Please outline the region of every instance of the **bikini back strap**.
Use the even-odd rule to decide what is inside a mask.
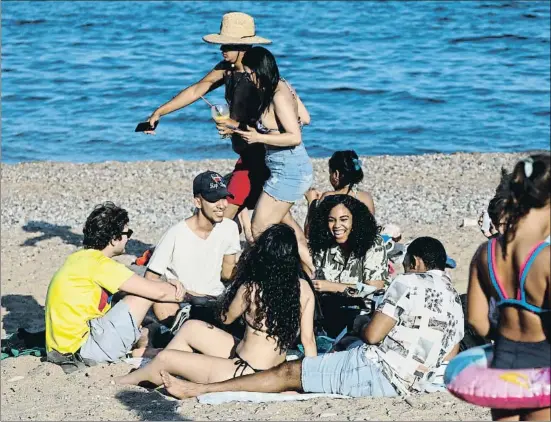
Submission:
[[[497,277],[495,262],[495,247],[497,238],[493,238],[488,242],[487,247],[487,254],[488,268],[491,281],[494,287],[500,298],[499,303],[507,299],[507,295],[504,288],[502,284]]]
[[[546,241],[542,241],[533,247],[521,268],[520,275],[520,281],[519,290],[517,294],[517,299],[526,302],[525,282],[529,271],[538,254],[546,247],[551,244]]]

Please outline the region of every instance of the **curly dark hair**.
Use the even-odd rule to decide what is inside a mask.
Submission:
[[[548,153],[541,153],[532,155],[518,162],[515,166],[510,178],[508,185],[508,194],[504,206],[503,213],[505,217],[505,228],[504,235],[501,237],[503,257],[506,258],[506,247],[507,243],[514,239],[516,232],[519,220],[527,214],[533,208],[541,208],[549,204],[551,196],[551,155]]]
[[[330,195],[321,201],[311,221],[309,233],[309,247],[314,254],[324,251],[338,244],[328,227],[328,220],[331,210],[338,205],[343,205],[352,213],[352,228],[347,242],[352,255],[358,258],[363,257],[369,249],[373,247],[380,229],[377,225],[375,218],[364,203],[349,195],[338,194],[340,195]]]
[[[300,296],[300,276],[302,272],[296,237],[293,229],[285,224],[275,224],[264,231],[251,248],[245,251],[238,261],[236,273],[227,293],[223,296],[221,306],[223,315],[226,314],[240,287],[245,286],[246,313],[250,308],[253,299],[256,307],[253,328],[260,330],[264,326],[268,337],[276,340],[276,349],[284,351],[290,348],[296,340],[299,331],[301,315]],[[253,289],[257,290],[253,298]]]
[[[117,206],[112,202],[106,202],[96,206],[87,219],[83,229],[84,236],[83,243],[84,248],[102,250],[113,240],[120,240],[122,237],[121,233],[124,231],[124,227],[128,224],[129,220],[128,214],[126,210]]]
[[[349,190],[351,190],[353,186],[358,184],[364,179],[364,174],[357,153],[353,150],[345,150],[343,151],[336,151],[329,160],[329,169],[331,173],[338,171],[339,173],[339,180],[336,189],[341,189],[349,184]]]

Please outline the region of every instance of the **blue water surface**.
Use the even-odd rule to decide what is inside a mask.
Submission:
[[[549,148],[550,120],[550,3],[546,1],[506,1],[310,2],[66,1],[2,1],[2,161],[10,163],[39,160],[82,162],[222,158],[235,157],[227,140],[220,140],[204,103],[200,101],[163,118],[154,137],[132,132],[154,109],[206,74],[221,58],[218,47],[204,43],[201,36],[219,31],[221,15],[229,11],[242,11],[255,16],[258,34],[274,41],[270,48],[278,60],[281,72],[295,87],[312,115],[312,125],[304,130],[304,140],[311,157],[328,157],[334,150],[352,148],[364,155],[467,151],[519,151]],[[211,102],[223,102],[223,89],[207,94]]]

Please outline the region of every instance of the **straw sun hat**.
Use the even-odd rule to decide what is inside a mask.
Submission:
[[[238,12],[232,12],[223,15],[219,34],[210,34],[203,37],[203,40],[208,43],[217,44],[241,44],[245,45],[260,44],[269,44],[272,42],[265,38],[260,37],[255,35],[255,26],[253,17],[247,14]]]

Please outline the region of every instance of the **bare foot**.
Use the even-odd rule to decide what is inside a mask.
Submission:
[[[164,386],[169,393],[176,398],[181,399],[195,397],[204,393],[204,385],[181,380],[171,375],[165,371],[161,371],[161,377],[163,381]]]

